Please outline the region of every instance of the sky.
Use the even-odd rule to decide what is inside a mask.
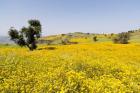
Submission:
[[[14,27],[18,30],[24,26],[28,26],[28,23],[27,23],[29,19],[39,19],[42,25],[42,34],[43,36],[50,35],[66,33],[75,32],[96,33],[117,33],[126,31],[140,28],[140,0],[0,0],[0,36],[6,36],[10,27]]]

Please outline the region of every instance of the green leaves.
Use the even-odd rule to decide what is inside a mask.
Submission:
[[[28,21],[29,25],[34,27],[37,26],[41,26],[40,21],[35,19],[34,20],[32,19]]]
[[[37,38],[40,37],[41,29],[41,24],[39,20],[29,20],[28,22],[30,26],[28,27],[32,27]]]
[[[119,33],[117,37],[113,39],[114,43],[126,44],[130,43],[128,41],[130,38],[130,34],[126,32],[121,32],[123,33]]]
[[[15,30],[12,26],[8,32],[9,36],[10,36],[11,40],[14,40],[19,38],[19,33],[16,29]]]
[[[31,50],[33,50],[37,48],[36,42],[36,38],[37,40],[41,35],[41,25],[39,20],[30,20],[28,21],[29,25],[28,27],[22,27],[20,31],[15,30],[17,29],[11,28],[10,27],[9,35],[14,42],[20,46],[26,46]]]

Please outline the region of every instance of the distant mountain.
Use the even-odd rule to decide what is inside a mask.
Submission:
[[[0,36],[0,44],[12,44],[13,42],[8,38],[10,37],[4,36]]]

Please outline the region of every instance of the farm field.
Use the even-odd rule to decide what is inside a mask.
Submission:
[[[140,43],[124,44],[115,44],[104,42],[100,43],[90,43],[84,44],[62,45],[39,45],[38,49],[34,51],[30,51],[26,48],[22,48],[15,46],[10,46],[0,45],[0,93],[140,93]]]

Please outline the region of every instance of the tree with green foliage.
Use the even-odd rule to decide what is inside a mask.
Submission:
[[[93,39],[94,42],[98,41],[97,38],[97,36],[94,36]]]
[[[15,29],[14,29],[12,26],[8,32],[9,35],[12,41],[13,41],[17,44],[22,47],[25,46],[26,46],[32,51],[37,48],[36,41],[39,37],[40,39],[41,33],[41,24],[39,20],[30,20],[28,21],[29,25],[28,27],[24,27],[19,31]]]
[[[130,34],[127,32],[121,32],[123,33],[119,33],[117,37],[113,39],[114,44],[115,43],[126,44],[130,43],[128,41],[130,38]]]

